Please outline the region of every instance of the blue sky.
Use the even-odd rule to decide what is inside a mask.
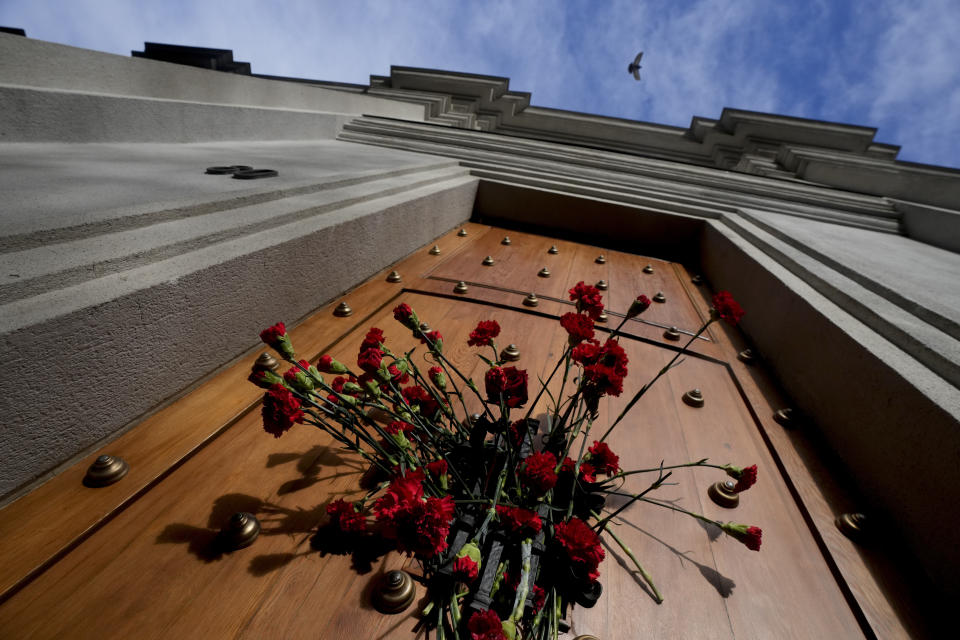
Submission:
[[[235,59],[252,62],[254,72],[366,84],[370,74],[388,74],[390,65],[421,66],[510,77],[512,89],[532,92],[532,104],[686,127],[694,115],[716,118],[724,106],[877,127],[877,140],[902,146],[900,160],[960,167],[960,0],[800,0],[727,0],[457,1],[363,1],[175,0],[0,0],[0,25],[23,27],[30,37],[125,55],[151,41],[233,49]],[[626,65],[641,48],[644,52],[642,82],[636,83],[626,72]]]

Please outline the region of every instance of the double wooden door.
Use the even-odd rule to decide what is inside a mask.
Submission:
[[[400,616],[382,616],[368,604],[372,583],[384,572],[410,562],[393,553],[359,565],[349,557],[315,551],[310,542],[329,500],[356,495],[363,466],[321,433],[301,425],[277,440],[262,431],[256,389],[244,381],[257,351],[104,448],[131,463],[129,477],[104,489],[88,489],[79,482],[88,460],[3,510],[0,532],[4,539],[0,572],[0,638],[411,638],[425,635],[416,629],[416,606]],[[653,387],[609,440],[626,470],[696,460],[759,466],[759,481],[734,509],[724,509],[709,500],[706,489],[724,475],[709,469],[678,469],[658,497],[712,518],[761,526],[764,532],[761,552],[754,552],[687,517],[650,505],[633,504],[613,527],[653,577],[666,600],[658,605],[623,553],[614,545],[600,569],[604,593],[595,608],[574,610],[570,637],[589,633],[605,640],[645,638],[854,638],[864,633],[789,486],[768,435],[770,399],[735,355],[742,344],[736,331],[715,323],[694,344],[691,355]],[[479,319],[497,319],[503,330],[498,342],[515,344],[532,382],[549,374],[567,338],[556,319],[571,308],[565,292],[578,281],[608,283],[605,299],[612,328],[638,293],[666,298],[623,328],[630,372],[623,397],[603,400],[598,430],[621,411],[630,394],[664,366],[707,318],[710,292],[680,265],[580,244],[471,224],[464,237],[453,232],[438,240],[439,256],[424,248],[397,266],[402,282],[386,282],[386,271],[344,296],[354,314],[341,318],[331,314],[339,299],[290,331],[299,353],[314,359],[325,352],[349,363],[369,326],[383,329],[392,348],[411,348],[409,334],[392,319],[391,309],[407,301],[431,327],[442,332],[447,356],[480,382],[485,367],[465,341]],[[236,510],[256,513],[264,529],[252,547],[225,554],[211,552],[217,531]],[[700,409],[682,402],[684,392],[697,388],[706,400]],[[629,477],[625,491],[646,487],[639,476]],[[682,343],[663,337],[669,326],[678,328]],[[529,293],[537,294],[537,307],[524,302]],[[453,292],[460,280],[468,286],[466,293]]]

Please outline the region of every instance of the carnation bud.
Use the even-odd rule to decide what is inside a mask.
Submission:
[[[762,530],[758,527],[727,522],[721,524],[721,529],[730,536],[745,544],[748,549],[759,551],[761,544]]]
[[[428,374],[431,381],[436,388],[443,391],[447,388],[447,381],[444,372],[440,367],[434,366],[429,369]]]
[[[293,367],[284,373],[284,379],[290,387],[302,393],[313,390],[314,386],[313,380],[298,367]]]
[[[644,295],[640,295],[632,302],[627,314],[628,319],[639,315],[648,309],[651,303],[650,299]]]
[[[364,385],[368,394],[373,397],[379,397],[381,394],[379,383],[373,379],[369,379],[364,382]],[[345,390],[350,382],[344,385]]]
[[[418,316],[412,308],[407,303],[402,303],[396,307],[393,311],[395,319],[408,328],[415,332],[419,329],[420,323]]]
[[[757,475],[757,465],[741,468],[727,464],[722,467],[729,476],[737,480],[736,485],[733,490],[736,494],[748,489],[756,483]]]
[[[283,378],[282,378],[273,372],[268,370],[257,370],[252,372],[248,378],[249,381],[262,388],[269,389],[275,384],[283,384]]]
[[[340,374],[348,373],[347,367],[329,355],[323,355],[320,359],[317,365],[320,371],[327,373]]]
[[[351,395],[361,393],[363,390],[359,385],[353,382],[344,382],[343,389],[343,394]]]
[[[295,357],[295,353],[286,331],[284,323],[279,322],[274,325],[262,331],[260,335],[262,341],[276,350],[287,360],[291,360]]]
[[[425,334],[421,338],[421,342],[427,343],[431,351],[438,353],[442,353],[443,349],[443,337],[436,329]]]
[[[307,367],[307,372],[314,382],[323,384],[324,380],[322,376],[316,366],[311,365]]]

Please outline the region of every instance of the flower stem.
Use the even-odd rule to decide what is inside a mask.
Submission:
[[[613,539],[628,556],[633,562],[644,580],[651,588],[658,603],[662,603],[664,599],[653,581],[652,577],[640,564],[632,550],[610,529],[606,529],[605,533],[612,537]]]

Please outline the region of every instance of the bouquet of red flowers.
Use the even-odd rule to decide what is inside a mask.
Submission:
[[[350,535],[375,535],[420,561],[431,600],[422,613],[439,635],[480,640],[557,637],[562,615],[570,605],[592,606],[601,594],[600,565],[605,556],[601,535],[624,550],[660,602],[661,594],[632,551],[607,527],[613,518],[638,501],[678,511],[717,526],[750,549],[759,550],[762,532],[756,527],[716,521],[651,497],[677,467],[701,466],[718,468],[736,480],[733,492],[746,491],[756,480],[756,466],[709,465],[706,459],[688,463],[625,471],[606,439],[648,389],[677,363],[679,357],[710,323],[722,318],[735,325],[744,313],[727,291],[715,295],[709,320],[653,379],[640,388],[599,439],[591,435],[601,397],[622,395],[629,361],[617,338],[625,321],[644,312],[651,302],[643,295],[637,297],[616,329],[601,343],[593,326],[604,307],[599,289],[581,282],[569,291],[576,310],[559,318],[570,340],[548,379],[531,395],[527,372],[507,364],[495,345],[501,329],[496,321],[480,321],[467,340],[470,346],[490,349],[491,357],[478,353],[488,367],[481,384],[464,376],[444,355],[442,334],[426,327],[407,303],[394,308],[394,318],[425,345],[433,365],[424,372],[415,365],[412,354],[390,351],[383,330],[371,328],[359,348],[355,370],[325,354],[315,365],[297,358],[282,322],[263,331],[260,338],[293,365],[282,377],[269,371],[254,371],[250,381],[266,389],[262,410],[265,430],[278,438],[298,422],[318,427],[370,464],[373,488],[359,501],[334,500],[326,508],[331,527]],[[647,489],[637,495],[617,492],[625,475],[656,474]],[[530,416],[545,393],[550,399],[545,426]],[[630,499],[613,511],[606,509],[606,497],[614,493]],[[562,378],[558,395],[547,394],[547,387],[558,373]],[[468,395],[483,411],[470,415],[467,410]]]

